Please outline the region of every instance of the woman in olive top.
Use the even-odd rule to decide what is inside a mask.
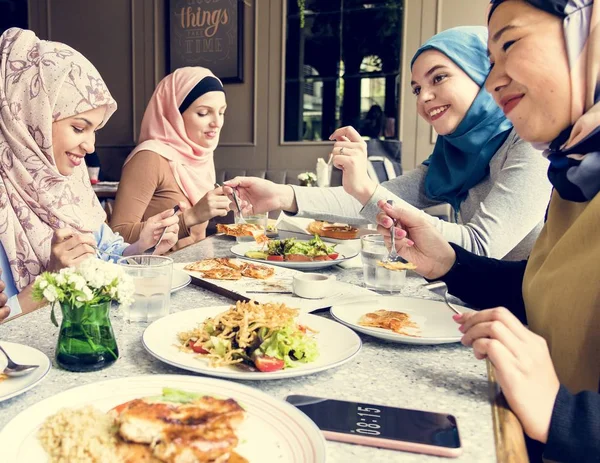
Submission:
[[[417,265],[417,271],[427,278],[444,280],[452,293],[474,306],[490,309],[454,317],[464,335],[462,343],[473,348],[477,358],[490,358],[503,392],[527,434],[531,461],[600,462],[600,238],[600,68],[600,7],[592,0],[495,0],[490,11],[488,46],[493,67],[486,85],[521,137],[543,148],[550,163],[548,174],[554,188],[547,221],[527,262],[503,262],[474,255],[455,245],[449,245],[421,215],[405,208],[392,208],[380,202],[383,212],[378,217],[380,231],[386,235],[394,217],[403,228],[398,230],[398,253]]]

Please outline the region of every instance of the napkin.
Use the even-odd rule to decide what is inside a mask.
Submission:
[[[310,223],[315,220],[311,218],[301,218],[287,215],[283,212],[281,212],[277,220],[277,229],[290,232],[309,234],[307,228]]]

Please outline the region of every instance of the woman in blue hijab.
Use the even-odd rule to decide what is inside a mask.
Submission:
[[[334,164],[343,170],[343,188],[310,188],[276,184],[257,178],[237,178],[227,184],[237,187],[244,198],[251,202],[254,208],[262,211],[278,209],[304,216],[335,222],[359,223],[376,221],[378,199],[393,199],[400,207],[422,209],[448,202],[453,208],[453,222],[426,216],[447,239],[479,255],[511,260],[526,259],[541,228],[551,189],[546,173],[548,162],[533,148],[518,137],[507,119],[483,86],[490,69],[487,53],[487,29],[483,27],[457,27],[437,34],[418,49],[411,62],[412,75],[411,84],[419,114],[439,134],[433,152],[427,161],[410,172],[379,185],[368,176],[366,143],[353,127],[343,127],[332,133]],[[413,156],[413,152],[404,152],[405,157]]]

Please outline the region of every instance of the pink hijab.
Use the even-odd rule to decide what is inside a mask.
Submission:
[[[177,183],[192,205],[201,199],[213,187],[216,177],[213,156],[213,152],[202,147],[189,139],[179,107],[192,89],[203,79],[208,76],[215,77],[210,70],[200,67],[184,67],[176,70],[164,78],[158,85],[153,94],[143,117],[138,145],[126,159],[125,164],[137,153],[144,150],[153,151],[168,160]]]
[[[117,107],[97,70],[84,56],[67,45],[38,39],[32,31],[12,28],[0,36],[0,241],[8,258],[16,286],[19,291],[32,282],[47,266],[50,258],[51,240],[55,229],[69,227],[82,231],[97,231],[105,219],[105,214],[91,187],[85,166],[80,166],[68,177],[59,173],[55,165],[52,148],[52,122],[106,105],[103,126]]]

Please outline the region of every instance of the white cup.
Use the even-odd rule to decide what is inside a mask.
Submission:
[[[325,275],[317,273],[299,273],[293,276],[292,285],[292,289],[294,294],[300,297],[310,299],[320,299],[332,294],[331,283],[333,283],[336,279],[335,275]]]

